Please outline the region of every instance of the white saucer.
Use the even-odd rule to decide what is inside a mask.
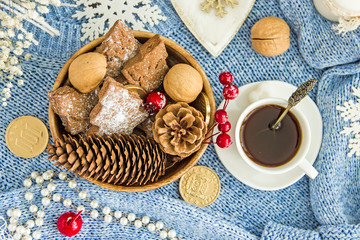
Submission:
[[[294,169],[282,174],[273,175],[260,172],[249,166],[241,157],[237,150],[235,142],[228,148],[223,149],[215,145],[215,149],[222,163],[229,172],[241,182],[251,187],[261,190],[278,190],[290,186],[304,176],[304,172],[299,167],[295,167]],[[285,99],[287,100],[296,89],[296,87],[287,83],[279,81],[261,81],[263,82],[252,83],[239,87],[239,96],[234,100],[230,100],[227,110],[229,117],[229,121],[232,127],[228,134],[231,136],[232,141],[235,141],[235,127],[238,119],[241,113],[250,103],[248,99],[249,93],[259,88],[260,84],[267,84],[262,86],[266,86],[266,92],[262,93],[262,97],[273,97]],[[312,136],[311,137],[311,145],[306,158],[311,164],[313,164],[318,154],[321,145],[323,128],[321,115],[315,103],[307,96],[298,105],[294,106],[301,111],[307,116]],[[224,100],[219,106],[219,108],[223,108]],[[213,140],[216,141],[216,135]]]

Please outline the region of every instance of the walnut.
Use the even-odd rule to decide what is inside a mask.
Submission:
[[[251,40],[253,48],[256,52],[264,56],[272,57],[273,56],[277,56],[285,52],[290,46],[290,30],[288,25],[283,19],[276,17],[270,16],[272,17],[266,17],[262,19],[255,23],[251,30]]]
[[[93,52],[89,52],[81,55],[76,58],[70,65],[69,70],[69,79],[71,83],[76,89],[82,93],[86,93],[90,92],[99,86],[99,85],[103,80],[105,76],[106,72],[107,63],[106,58],[103,54]]]

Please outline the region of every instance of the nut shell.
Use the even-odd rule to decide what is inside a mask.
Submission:
[[[169,70],[164,79],[163,85],[166,92],[170,98],[177,102],[184,102],[189,103],[195,100],[202,90],[203,86],[203,81],[198,71],[194,68],[187,64],[176,64]]]
[[[277,56],[285,52],[290,46],[290,29],[287,23],[283,19],[276,17],[270,16],[272,17],[266,17],[262,19],[255,23],[251,30],[251,40],[253,48],[256,52],[264,56],[272,57],[273,56]]]
[[[94,52],[90,52],[81,55],[76,58],[70,65],[69,70],[69,79],[72,85],[79,91],[83,93],[87,93],[93,90],[101,83],[105,76],[107,69],[107,62],[106,57],[102,54]]]

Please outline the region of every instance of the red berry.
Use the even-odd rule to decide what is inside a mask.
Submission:
[[[227,85],[233,82],[233,77],[231,73],[226,71],[225,71],[219,74],[219,80],[221,84],[226,85]]]
[[[146,102],[144,105],[145,109],[150,113],[155,113],[159,111],[164,108],[167,104],[167,100],[165,95],[163,93],[159,92],[153,92],[147,95]]]
[[[225,99],[233,100],[234,99],[237,97],[239,92],[238,87],[232,84],[228,84],[230,85],[226,85],[223,90],[223,95]]]
[[[80,215],[82,211],[78,212],[80,213],[67,212],[61,215],[58,220],[57,223],[57,227],[60,233],[66,236],[71,237],[77,234],[81,229],[83,223],[82,219]]]
[[[230,121],[229,123],[228,121],[222,124],[219,124],[218,127],[219,131],[223,132],[221,133],[225,133],[229,131],[230,131],[231,127]]]
[[[218,136],[216,140],[216,144],[221,148],[226,148],[230,146],[232,142],[231,143],[231,138],[228,134],[224,133],[223,133],[219,135]]]
[[[228,115],[226,111],[222,109],[218,110],[215,113],[215,121],[220,124],[222,124],[228,121]]]

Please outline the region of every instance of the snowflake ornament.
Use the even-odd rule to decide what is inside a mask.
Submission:
[[[231,5],[232,8],[239,3],[238,2],[237,0],[206,0],[205,2],[201,3],[202,9],[202,11],[209,13],[209,12],[211,8],[215,8],[216,10],[216,16],[218,16],[222,18],[228,12],[224,9],[227,5]]]
[[[75,0],[79,6],[85,6],[81,11],[76,11],[72,17],[79,20],[84,18],[88,21],[82,23],[82,30],[83,36],[81,37],[81,41],[85,41],[86,39],[93,40],[105,34],[114,23],[116,20],[121,19],[127,23],[133,30],[144,30],[146,24],[153,26],[159,24],[159,20],[165,21],[166,17],[162,15],[161,9],[156,5],[150,5],[151,1],[149,0],[83,0]]]
[[[343,130],[339,133],[343,134],[348,135],[353,135],[354,137],[350,139],[349,140],[348,146],[350,150],[347,155],[347,156],[352,157],[355,153],[355,156],[360,156],[360,88],[358,88],[352,87],[353,95],[357,97],[357,102],[350,100],[346,102],[344,102],[343,106],[337,106],[336,109],[342,112],[341,116],[345,122],[351,120],[350,127],[343,127]]]

